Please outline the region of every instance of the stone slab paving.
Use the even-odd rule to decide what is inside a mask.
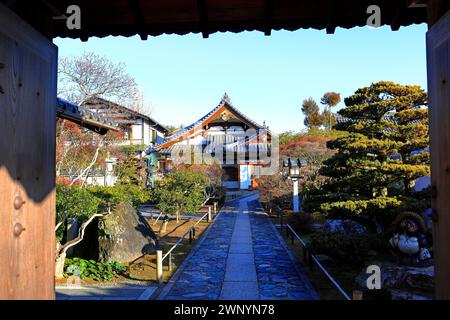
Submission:
[[[247,204],[254,211],[250,215],[250,221],[252,228],[253,247],[258,278],[259,290],[260,298],[266,300],[314,300],[319,299],[318,295],[304,273],[296,262],[283,240],[267,215],[263,211],[259,201],[252,201]]]
[[[203,235],[202,238],[196,245],[172,278],[159,295],[158,299],[177,300],[216,300],[220,295],[225,274],[225,268],[236,217],[234,213],[234,207],[232,204],[224,207],[216,218],[214,222]]]
[[[219,300],[255,300],[259,299],[259,294],[257,276],[252,241],[250,221],[248,213],[247,203],[244,201],[239,201],[239,209],[236,215],[234,228],[227,260],[225,276]]]
[[[216,300],[220,299],[229,300],[272,300],[277,299],[306,300],[319,299],[317,294],[289,251],[283,240],[268,217],[264,212],[259,202],[257,193],[252,193],[247,197],[229,201],[180,267],[174,276],[159,294],[158,299],[183,300]]]
[[[155,286],[151,287],[147,286],[116,286],[112,287],[100,286],[88,286],[72,287],[60,286],[55,288],[56,296],[56,300],[148,300],[153,293],[158,288]]]

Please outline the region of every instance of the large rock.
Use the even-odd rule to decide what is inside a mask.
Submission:
[[[412,299],[412,297],[422,297],[424,298],[431,297],[434,289],[434,267],[421,268],[399,265],[392,263],[384,262],[382,263],[374,263],[372,264],[380,266],[381,274],[381,289],[386,289],[390,291],[393,299]],[[355,280],[359,288],[363,289],[367,289],[366,281],[368,276],[369,276],[364,269],[356,278]]]
[[[103,262],[108,262],[117,261],[123,263],[135,260],[145,254],[154,252],[156,240],[156,236],[147,222],[131,205],[125,203],[117,205],[112,213],[108,215],[99,221],[99,259]]]
[[[405,281],[408,286],[415,289],[426,291],[433,291],[435,286],[434,277],[434,267],[429,267],[427,268],[409,268],[406,272],[405,277]]]
[[[332,219],[328,219],[320,226],[320,231],[327,233],[335,233],[359,235],[366,235],[368,232],[366,227],[355,221],[351,220]]]

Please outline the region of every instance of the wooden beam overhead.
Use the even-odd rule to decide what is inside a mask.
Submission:
[[[326,33],[329,34],[334,34],[336,29],[336,25],[334,24],[333,19],[330,18],[326,27]]]
[[[11,8],[31,25],[44,33],[48,30],[36,20],[36,15],[44,15],[50,22],[49,37],[61,37],[80,38],[114,36],[132,36],[138,34],[145,40],[148,36],[156,36],[170,33],[182,35],[192,32],[201,32],[204,38],[215,32],[237,32],[259,30],[270,36],[272,29],[293,31],[299,29],[325,29],[331,34],[337,27],[346,28],[365,25],[367,19],[366,4],[372,3],[368,0],[323,0],[319,1],[301,0],[278,1],[274,0],[243,0],[221,1],[214,0],[174,1],[114,0],[39,0],[32,10],[28,1],[20,0]],[[378,0],[373,2],[383,5],[383,24],[389,25],[396,10],[400,3],[406,7],[410,6],[398,21],[403,26],[425,22],[427,18],[427,11],[424,5],[429,5],[437,0]],[[82,13],[82,23],[81,30],[67,28],[63,20],[52,20],[55,11],[64,12],[69,4],[79,5]],[[440,5],[445,7],[450,1],[443,0]],[[46,11],[36,12],[39,6],[43,7]],[[430,17],[435,15],[432,11]],[[334,14],[330,17],[332,10]],[[333,4],[336,8],[332,9]]]
[[[203,38],[207,38],[209,37],[208,26],[208,12],[206,2],[206,0],[197,0],[197,4],[199,17],[200,28],[202,33]]]
[[[264,33],[266,36],[270,36],[271,35],[272,25],[273,9],[274,5],[274,1],[272,0],[265,0],[264,11],[264,17],[265,23],[264,21],[265,28]]]
[[[329,3],[329,10],[328,17],[329,15],[328,21],[326,27],[326,33],[329,34],[333,34],[335,33],[336,25],[335,17],[338,15],[337,11],[339,10],[338,9],[336,5],[336,2],[332,0],[330,0]]]
[[[395,10],[395,12],[392,18],[391,24],[390,24],[392,32],[393,31],[398,31],[401,25],[401,21],[406,12],[406,11],[408,8],[406,4],[407,3],[401,2]]]
[[[149,35],[144,32],[144,27],[145,21],[144,17],[142,13],[142,9],[140,4],[140,0],[129,0],[129,5],[135,21],[135,23],[139,32],[138,32],[141,39],[142,40],[147,40]]]

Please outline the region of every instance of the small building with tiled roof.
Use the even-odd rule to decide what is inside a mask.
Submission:
[[[255,187],[255,178],[259,176],[261,167],[265,165],[267,157],[271,151],[271,134],[267,127],[257,123],[233,106],[226,92],[219,104],[205,115],[190,125],[175,132],[161,143],[150,147],[146,152],[159,154],[159,167],[161,171],[165,172],[171,169],[176,164],[210,164],[215,163],[221,165],[224,172],[224,187],[236,189],[247,189]]]
[[[163,142],[168,131],[165,127],[154,119],[147,115],[114,102],[98,97],[92,97],[83,103],[84,109],[88,110],[92,113],[99,116],[105,116],[114,121],[124,134],[124,140],[122,144],[141,145],[146,146],[159,144],[159,143]]]

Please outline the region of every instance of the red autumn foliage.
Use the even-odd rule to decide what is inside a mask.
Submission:
[[[70,185],[72,182],[72,180],[61,176],[57,176],[56,178],[56,182],[57,184],[66,185]],[[82,181],[78,180],[74,182],[73,185],[80,185]]]
[[[332,140],[332,138],[327,137],[313,136],[309,136],[305,135],[299,137],[292,141],[286,144],[280,145],[279,150],[280,148],[280,154],[288,156],[294,156],[299,153],[304,152],[318,151],[322,151],[326,150],[326,142]]]

